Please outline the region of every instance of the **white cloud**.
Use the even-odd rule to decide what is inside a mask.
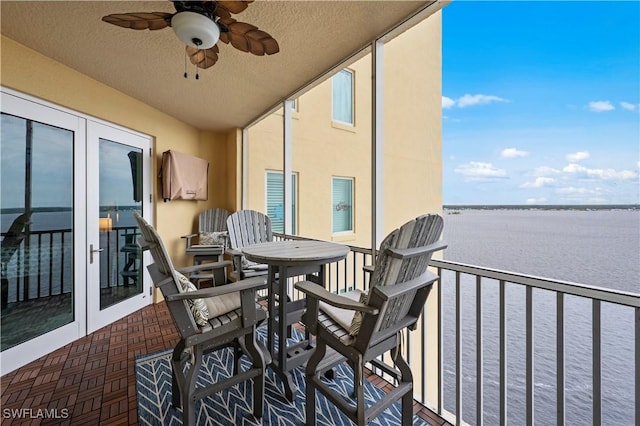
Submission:
[[[444,109],[448,109],[453,107],[456,103],[454,100],[448,97],[444,96],[442,96],[442,108]]]
[[[547,199],[543,197],[541,198],[529,198],[526,200],[526,204],[542,204],[547,202]]]
[[[620,101],[620,106],[624,109],[631,111],[635,111],[640,109],[640,105],[638,105],[627,102],[622,101],[621,103]]]
[[[491,181],[504,178],[507,176],[506,170],[497,168],[490,163],[478,162],[471,161],[467,164],[461,165],[455,168],[455,172],[464,175],[466,180],[473,181]]]
[[[590,189],[582,187],[565,187],[556,189],[556,193],[564,195],[598,195],[602,194],[602,190],[598,188],[594,189]]]
[[[519,187],[524,188],[539,188],[545,186],[546,186],[555,182],[555,179],[547,177],[538,177],[532,182],[526,182]]]
[[[561,170],[555,169],[551,167],[547,166],[542,166],[535,168],[531,173],[531,175],[536,176],[542,176],[542,177],[551,175],[555,175],[561,173]]]
[[[605,180],[617,179],[626,180],[631,180],[636,178],[639,176],[636,172],[629,170],[623,170],[619,171],[612,169],[591,169],[575,163],[571,163],[563,168],[562,171],[569,174],[585,177],[594,178]]]
[[[506,148],[501,152],[501,156],[504,158],[512,158],[525,157],[529,155],[529,152],[525,151],[522,151],[515,148]]]
[[[601,112],[614,110],[615,108],[610,101],[591,101],[593,102],[589,102],[587,108],[592,111],[597,112]]]
[[[488,95],[478,94],[474,95],[466,94],[456,100],[442,95],[442,109],[449,109],[455,106],[462,108],[478,105],[488,104],[496,102],[509,102],[508,100],[494,95]]]
[[[508,102],[507,100],[497,96],[491,95],[476,94],[476,95],[466,94],[457,100],[457,105],[461,108],[477,105],[485,104],[489,104],[493,102]]]
[[[581,151],[579,152],[571,153],[566,156],[567,160],[572,163],[580,161],[586,159],[588,159],[590,156],[589,152],[585,151]]]

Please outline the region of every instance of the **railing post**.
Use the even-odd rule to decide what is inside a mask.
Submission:
[[[482,295],[481,278],[478,274],[476,277],[476,426],[483,426],[483,413],[484,409],[483,396],[483,334],[482,330],[483,326],[482,315]]]
[[[634,312],[635,322],[635,424],[640,426],[640,307],[636,307]]]
[[[456,305],[455,307],[456,317],[456,353],[456,425],[459,426],[462,424],[462,341],[462,321],[461,298],[461,290],[460,273],[456,271],[456,297],[455,301]]]
[[[564,426],[565,422],[565,356],[564,333],[564,293],[557,292],[556,313],[556,367],[557,383],[556,387],[557,397],[557,415],[556,420],[557,426]]]
[[[534,341],[533,307],[532,287],[528,286],[526,289],[526,298],[525,302],[526,306],[526,385],[526,421],[528,426],[534,426]]]
[[[593,364],[592,369],[593,391],[593,426],[599,426],[601,423],[601,418],[602,414],[601,409],[601,341],[601,301],[593,298],[592,303],[592,349],[593,353],[592,360]]]
[[[505,280],[500,280],[499,283],[500,288],[499,303],[500,331],[500,414],[500,426],[507,426],[507,347],[506,340],[507,334],[506,295]]]

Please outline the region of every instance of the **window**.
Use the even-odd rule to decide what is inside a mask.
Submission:
[[[347,232],[353,232],[353,185],[354,181],[353,178],[340,178],[334,177],[332,180],[332,233]]]
[[[266,208],[267,216],[272,220],[272,232],[284,233],[284,188],[283,173],[276,171],[267,171],[266,176]],[[296,215],[297,195],[297,175],[293,172],[292,177],[292,233],[297,234],[297,219]]]
[[[354,125],[354,74],[352,71],[346,70],[342,70],[332,77],[332,120],[350,125]]]

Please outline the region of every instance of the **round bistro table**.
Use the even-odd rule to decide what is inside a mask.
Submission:
[[[295,388],[290,371],[304,364],[311,354],[312,347],[309,340],[309,333],[305,331],[305,340],[292,345],[286,345],[292,323],[299,322],[306,305],[305,299],[289,301],[287,291],[289,278],[301,276],[320,285],[325,285],[325,265],[345,259],[350,250],[347,246],[331,242],[310,240],[285,240],[252,245],[242,248],[243,255],[250,261],[268,265],[268,281],[269,285],[268,308],[269,312],[267,346],[273,360],[271,366],[283,381],[286,398],[292,402]],[[278,346],[274,345],[277,336]]]

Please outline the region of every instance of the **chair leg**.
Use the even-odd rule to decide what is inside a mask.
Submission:
[[[242,352],[241,348],[239,344],[235,344],[234,347],[234,363],[233,374],[236,375],[239,373],[240,369],[240,357],[242,356]]]
[[[395,364],[401,374],[400,382],[404,383],[408,383],[411,385],[406,393],[402,397],[402,409],[401,413],[402,419],[402,426],[409,426],[412,424],[413,414],[413,377],[410,366],[406,362],[401,355],[398,355]]]
[[[364,363],[362,356],[358,356],[358,360],[354,361],[352,365],[354,374],[354,394],[356,402],[356,414],[358,422],[357,421],[358,426],[365,426],[365,409],[364,386]]]
[[[319,363],[324,357],[326,352],[326,344],[318,338],[316,348],[309,360],[308,359],[305,375],[306,389],[305,394],[306,406],[305,410],[306,420],[305,424],[308,426],[316,426],[316,404],[315,391],[316,387],[314,382],[316,374],[316,370]]]
[[[261,370],[261,374],[253,378],[253,415],[257,418],[261,418],[263,413],[264,403],[265,372],[266,364],[263,354],[257,343],[254,330],[250,335],[245,336],[245,345],[247,353],[252,362],[252,368],[258,368]],[[235,349],[240,352],[239,348]],[[238,360],[236,364],[240,364]]]
[[[180,340],[176,346],[173,351],[171,363],[172,367],[172,405],[177,408],[181,408],[181,390],[182,383],[180,383],[176,372],[177,370],[182,378],[182,362],[184,354],[185,346],[184,341]]]
[[[195,426],[196,420],[195,405],[195,401],[192,396],[195,391],[197,379],[203,360],[203,352],[201,347],[197,346],[193,348],[193,362],[188,371],[185,378],[185,385],[182,396],[183,420],[183,426]]]

